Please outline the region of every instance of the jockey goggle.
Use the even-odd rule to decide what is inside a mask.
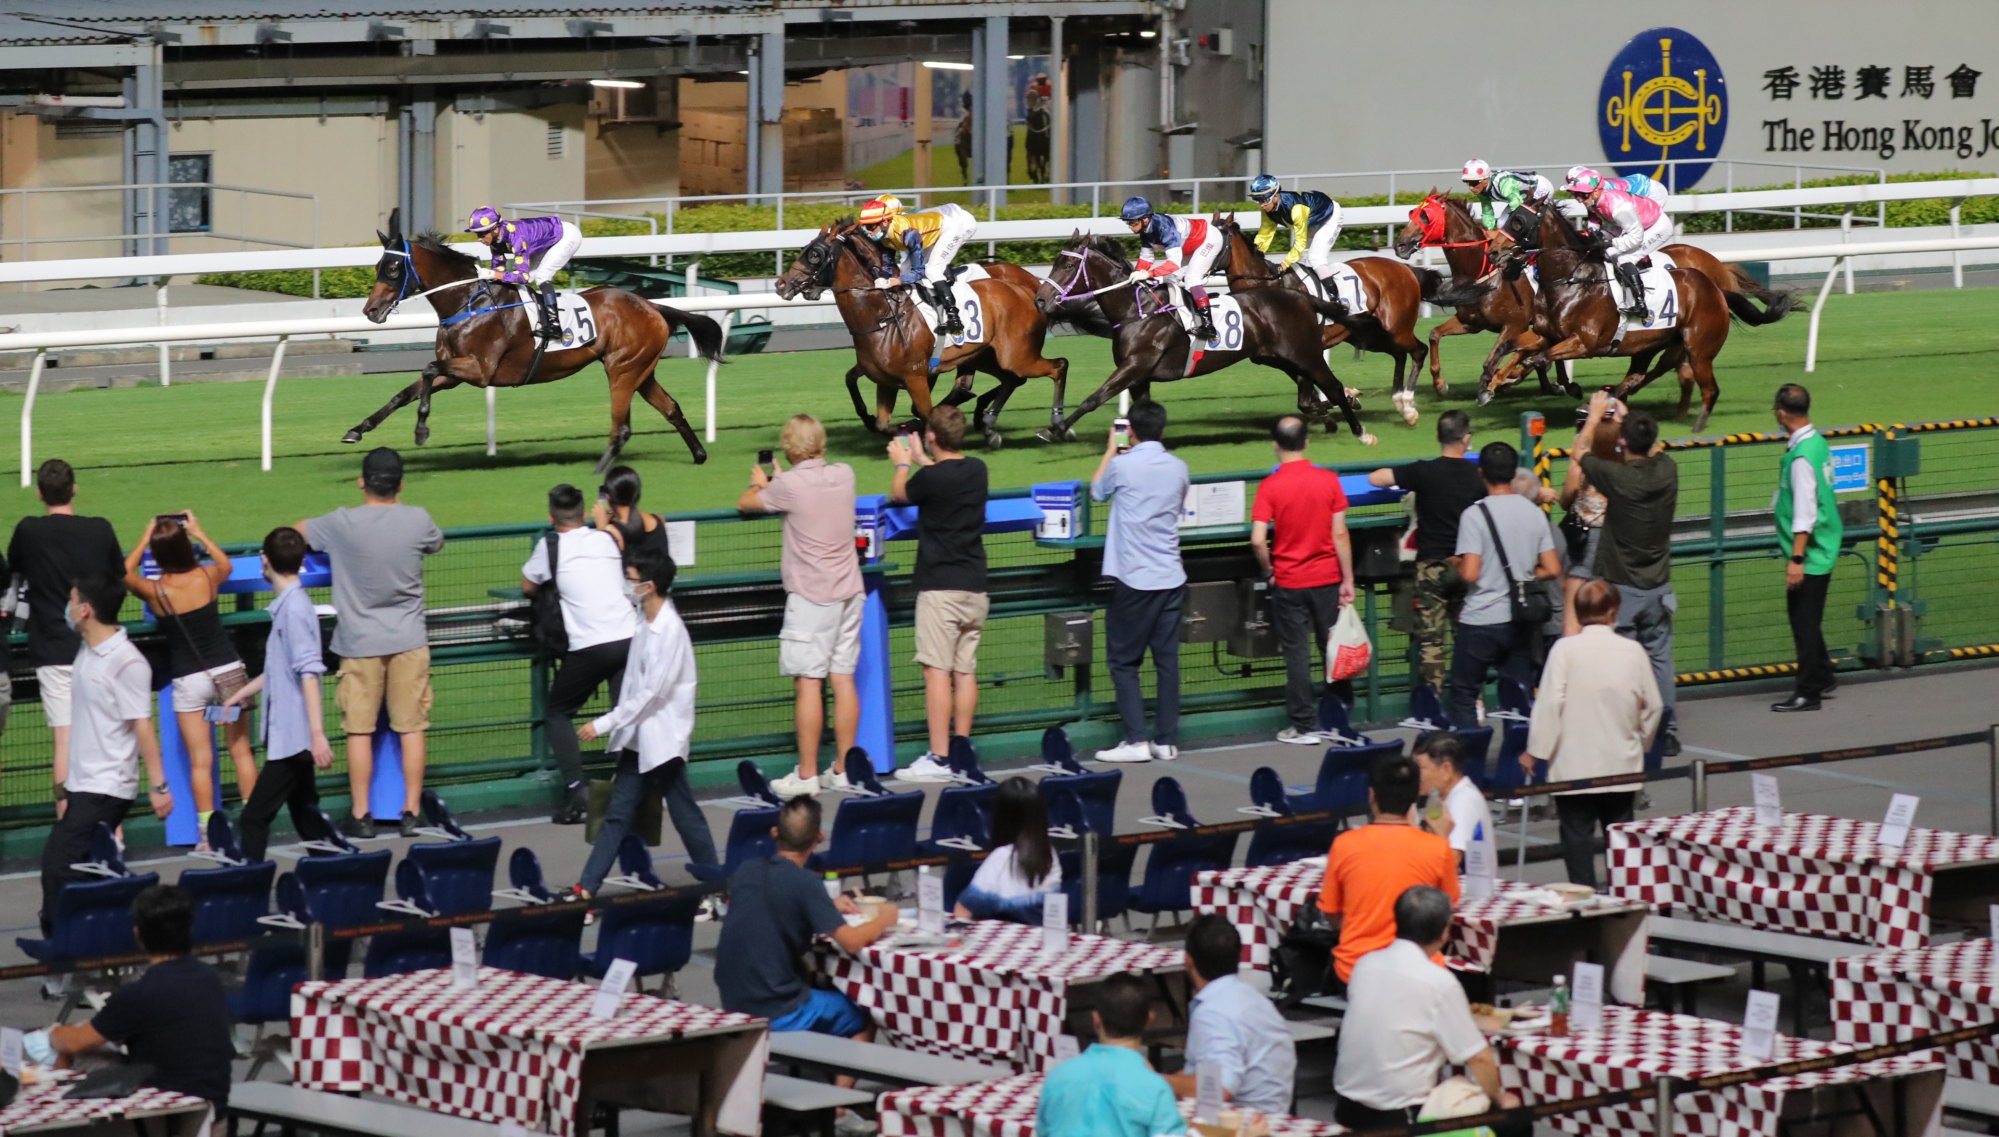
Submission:
[[[1150,214],[1146,217],[1137,219],[1126,222],[1128,228],[1133,234],[1138,234],[1142,233],[1151,219]]]
[[[1274,212],[1279,209],[1281,202],[1279,194],[1274,192],[1260,199],[1253,198],[1259,209],[1265,212]]]

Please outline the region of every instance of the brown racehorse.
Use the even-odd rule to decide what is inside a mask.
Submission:
[[[1433,189],[1409,214],[1409,223],[1400,231],[1393,246],[1398,256],[1407,258],[1423,247],[1443,248],[1452,273],[1453,291],[1427,294],[1426,299],[1445,304],[1461,296],[1455,287],[1480,282],[1495,267],[1488,235],[1472,215],[1465,202]],[[1429,336],[1431,378],[1438,394],[1445,393],[1439,341],[1444,337],[1487,331],[1500,333],[1500,341],[1512,340],[1518,347],[1514,361],[1543,345],[1531,328],[1535,292],[1527,279],[1518,277],[1464,297],[1470,302],[1456,306],[1453,317],[1432,329]],[[1543,393],[1553,393],[1545,368],[1539,374]],[[1496,355],[1489,355],[1482,372],[1494,373]],[[1557,365],[1563,387],[1571,387],[1564,365]],[[1517,379],[1521,369],[1511,366],[1505,373]]]
[[[800,295],[816,300],[829,288],[854,343],[858,363],[847,378],[863,423],[881,434],[893,433],[892,416],[897,392],[907,390],[916,416],[926,416],[932,408],[931,387],[936,373],[955,369],[960,375],[951,402],[969,396],[971,372],[994,374],[1000,385],[979,398],[973,415],[991,448],[1003,443],[996,423],[1005,403],[1027,378],[1049,376],[1054,384],[1052,423],[1060,423],[1069,361],[1042,356],[1048,322],[1034,304],[1034,293],[1013,272],[971,284],[980,306],[963,314],[967,329],[984,333],[979,340],[941,346],[906,287],[876,288],[874,281],[894,271],[878,246],[849,218],[822,229],[775,284],[775,291],[787,300]],[[872,419],[863,412],[856,384],[862,374],[877,384],[877,405]]]
[[[1364,295],[1362,305],[1352,305],[1352,298],[1341,298],[1349,306],[1365,307],[1363,315],[1342,315],[1323,325],[1321,341],[1325,349],[1350,341],[1358,350],[1388,354],[1394,359],[1393,401],[1408,425],[1418,421],[1413,388],[1414,376],[1430,350],[1413,335],[1425,288],[1419,271],[1384,257],[1359,257],[1345,262],[1358,276]],[[1232,214],[1216,213],[1210,223],[1222,229],[1227,251],[1226,270],[1230,289],[1278,286],[1306,292],[1303,266],[1280,277],[1236,223]],[[1420,270],[1434,278],[1435,272]]]
[[[431,395],[455,386],[512,387],[557,381],[601,360],[610,385],[612,424],[608,446],[596,468],[600,475],[614,464],[631,435],[630,408],[634,394],[644,398],[677,429],[697,465],[706,461],[707,453],[676,402],[657,381],[656,369],[675,327],[686,327],[703,359],[720,360],[723,346],[721,327],[711,318],[658,305],[627,291],[595,287],[581,293],[596,335],[579,348],[550,347],[537,360],[534,305],[504,287],[477,283],[478,261],[447,246],[435,234],[402,235],[397,209],[390,214],[387,233],[378,232],[384,251],[362,312],[372,321],[382,323],[403,300],[424,295],[440,317],[435,361],[427,365],[418,379],[343,436],[344,443],[356,443],[394,412],[414,400],[419,404],[414,439],[419,447],[427,442]]]
[[[1559,210],[1549,203],[1540,210],[1538,266],[1542,300],[1536,307],[1535,330],[1550,344],[1528,360],[1529,365],[1583,358],[1614,356],[1633,357],[1633,365],[1615,392],[1624,399],[1669,367],[1678,368],[1682,389],[1680,417],[1686,417],[1694,384],[1702,390],[1702,408],[1693,430],[1703,431],[1719,394],[1712,363],[1725,344],[1731,315],[1723,292],[1699,272],[1677,268],[1671,270],[1678,316],[1676,327],[1664,330],[1635,329],[1616,338],[1623,319],[1612,293],[1601,243],[1587,243]],[[1648,373],[1643,363],[1657,355],[1660,365]],[[1499,351],[1513,349],[1503,338]]]
[[[1146,398],[1151,383],[1208,374],[1247,360],[1282,370],[1297,385],[1299,410],[1308,419],[1326,419],[1327,405],[1337,406],[1355,437],[1364,445],[1374,445],[1376,438],[1364,430],[1348,394],[1323,361],[1318,328],[1320,319],[1343,313],[1339,307],[1303,293],[1273,288],[1253,289],[1233,296],[1242,319],[1232,326],[1216,314],[1221,337],[1239,337],[1240,349],[1194,352],[1195,344],[1172,308],[1171,292],[1160,282],[1128,283],[1132,268],[1118,241],[1092,238],[1078,231],[1058,255],[1048,279],[1042,283],[1035,299],[1042,311],[1062,317],[1093,305],[1101,309],[1113,342],[1114,371],[1070,416],[1040,434],[1045,442],[1072,435],[1073,423],[1129,388]]]

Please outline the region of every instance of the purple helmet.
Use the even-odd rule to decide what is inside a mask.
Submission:
[[[502,224],[502,217],[496,208],[489,206],[481,206],[474,210],[468,220],[465,231],[471,233],[481,233],[497,227]]]

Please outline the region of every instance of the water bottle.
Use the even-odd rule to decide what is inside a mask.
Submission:
[[[1551,1017],[1549,1033],[1551,1037],[1567,1037],[1569,1032],[1570,994],[1565,976],[1557,975],[1554,979],[1554,984],[1551,999]]]
[[[843,893],[839,875],[835,872],[827,872],[824,876],[824,886],[829,897],[837,902]]]

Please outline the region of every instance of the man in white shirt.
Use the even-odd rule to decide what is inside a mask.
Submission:
[[[1424,793],[1437,796],[1441,803],[1441,815],[1426,810],[1423,816],[1426,829],[1445,837],[1456,855],[1460,872],[1465,868],[1466,854],[1476,836],[1489,844],[1496,838],[1488,803],[1480,790],[1463,772],[1463,745],[1455,733],[1447,731],[1426,733],[1417,739],[1413,753],[1421,778],[1421,788]]]
[[[614,781],[603,824],[574,895],[587,898],[598,890],[616,858],[617,850],[646,792],[658,792],[694,866],[713,867],[719,865],[712,834],[688,783],[686,765],[695,713],[696,679],[695,660],[689,633],[667,595],[677,570],[670,556],[654,548],[639,548],[629,557],[624,573],[644,620],[634,639],[614,709],[576,730],[577,740],[586,743],[608,735],[610,750],[618,756]]]
[[[1190,923],[1185,943],[1186,972],[1193,986],[1184,1072],[1166,1077],[1178,1097],[1191,1098],[1197,1094],[1199,1068],[1210,1066],[1226,1100],[1270,1114],[1290,1111],[1296,1072],[1295,1044],[1285,1021],[1269,997],[1237,977],[1243,951],[1239,934],[1226,917],[1209,913]]]
[[[1465,991],[1448,970],[1431,961],[1446,939],[1453,915],[1451,900],[1443,891],[1426,885],[1405,890],[1394,905],[1398,938],[1388,946],[1365,955],[1354,966],[1347,990],[1348,1008],[1343,1020],[1335,1069],[1336,1120],[1350,1129],[1365,1130],[1410,1123],[1430,1093],[1436,1088],[1447,1065],[1463,1065],[1496,1108],[1517,1108],[1520,1099],[1501,1087],[1495,1055],[1471,1015]],[[1510,1137],[1514,1127],[1499,1126],[1500,1137]]]
[[[139,761],[144,761],[150,807],[163,820],[174,804],[164,776],[158,739],[152,721],[151,668],[116,620],[127,593],[120,579],[96,573],[78,579],[71,590],[64,619],[83,641],[71,670],[71,723],[67,777],[68,806],[52,828],[45,844],[41,871],[43,894],[41,924],[44,935],[51,934],[57,896],[66,882],[92,878],[69,867],[89,859],[93,830],[101,822],[115,830],[122,823],[139,791]]]
[[[532,596],[552,581],[560,606],[567,648],[549,690],[543,724],[563,784],[561,799],[551,820],[556,824],[581,824],[585,819],[588,804],[580,748],[576,740],[572,716],[606,683],[616,697],[638,619],[625,594],[621,549],[609,532],[584,527],[585,511],[583,493],[565,482],[548,491],[549,517],[554,531],[539,541],[522,569],[522,594]],[[554,544],[555,570],[550,569],[550,545]]]

